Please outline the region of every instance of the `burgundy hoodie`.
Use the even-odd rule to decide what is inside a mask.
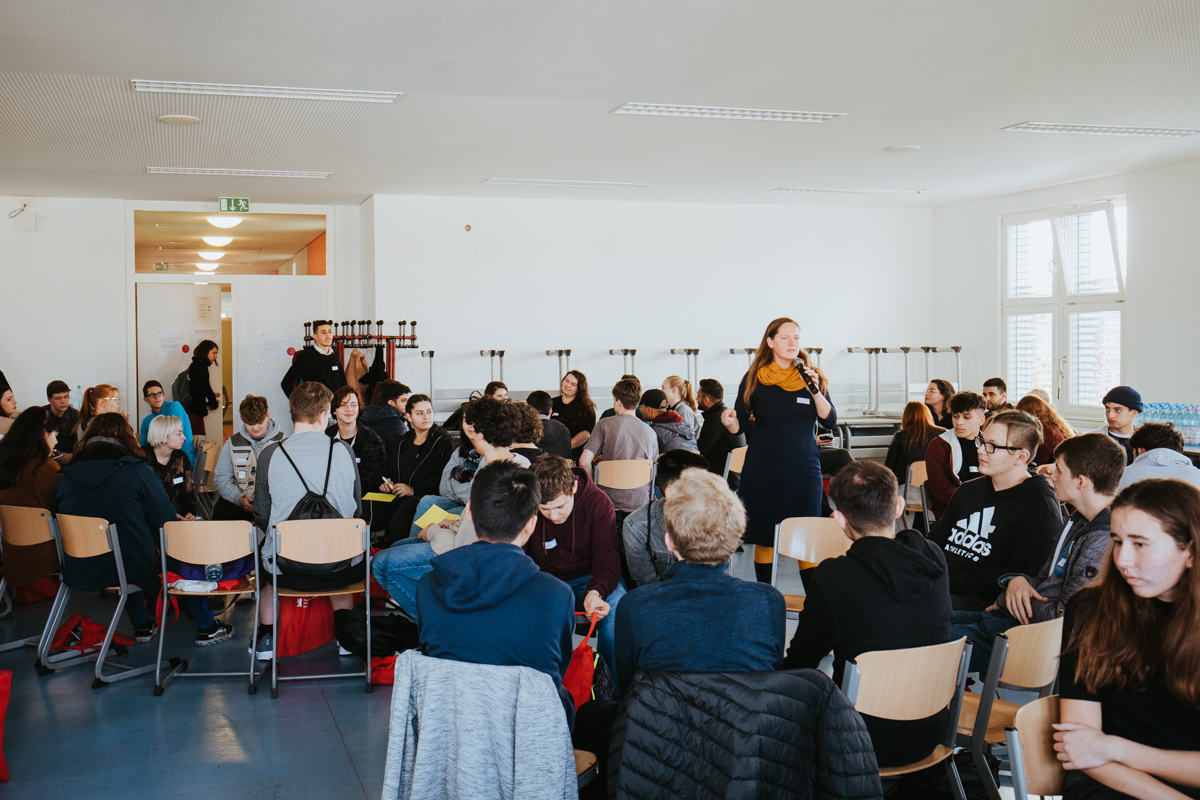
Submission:
[[[586,470],[576,467],[571,470],[578,481],[571,515],[560,525],[556,525],[539,513],[534,531],[524,549],[542,570],[566,582],[591,574],[587,590],[595,589],[605,599],[617,587],[621,574],[614,505],[607,495],[592,482]]]

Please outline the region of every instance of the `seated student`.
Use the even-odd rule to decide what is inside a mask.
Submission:
[[[61,466],[52,458],[62,421],[41,407],[32,407],[21,413],[0,441],[0,505],[33,508],[50,509],[52,505],[52,490],[60,475]],[[32,545],[4,544],[3,558],[0,562],[0,574],[15,588],[29,586],[59,571],[59,561],[55,542],[50,541]]]
[[[1029,414],[1037,419],[1042,424],[1042,441],[1035,455],[1034,462],[1038,467],[1053,464],[1055,460],[1054,454],[1057,447],[1061,442],[1076,435],[1075,430],[1051,405],[1035,395],[1031,394],[1019,399],[1016,408]]]
[[[900,484],[906,483],[908,479],[908,471],[912,464],[925,460],[928,446],[938,437],[947,432],[936,425],[927,405],[921,402],[913,401],[907,403],[902,414],[901,429],[894,436],[889,446],[884,464],[893,474]],[[916,487],[907,487],[906,503],[918,505],[921,503],[920,489]]]
[[[536,476],[508,460],[490,463],[479,470],[465,514],[473,521],[477,541],[431,558],[429,570],[416,587],[418,634],[424,655],[472,663],[508,666],[527,666],[547,674],[560,686],[571,658],[575,600],[568,585],[540,569],[522,548],[532,535],[536,522],[539,497]]]
[[[598,458],[609,461],[632,460],[656,460],[660,452],[655,432],[634,416],[640,397],[637,387],[632,381],[622,380],[613,386],[612,393],[615,416],[599,420],[586,443],[579,464],[581,468],[591,474],[593,462]],[[620,517],[639,508],[647,502],[648,489],[644,486],[631,489],[618,489],[600,487],[614,503]]]
[[[697,401],[702,414],[703,422],[697,442],[698,453],[708,461],[708,470],[718,475],[723,475],[729,453],[735,449],[746,446],[745,433],[731,434],[721,421],[721,416],[726,407],[723,401],[723,386],[719,381],[710,378],[700,380]],[[740,484],[740,473],[730,472],[728,479],[729,487],[736,491]]]
[[[334,392],[331,404],[333,418],[326,432],[330,437],[346,442],[353,451],[359,475],[360,485],[364,493],[373,491],[382,484],[386,452],[381,438],[370,429],[358,424],[361,402],[361,397],[355,388],[347,385]],[[373,508],[363,507],[368,521],[374,520]]]
[[[359,423],[374,432],[383,441],[385,450],[390,450],[404,436],[408,429],[404,415],[407,402],[412,390],[404,384],[392,379],[385,379],[376,386],[369,405],[360,412]]]
[[[697,413],[696,396],[690,381],[677,375],[667,376],[661,387],[667,398],[669,408],[677,412],[685,422],[691,425],[698,438],[701,428]]]
[[[536,409],[524,402],[512,402],[510,406],[516,417],[517,428],[514,437],[516,441],[509,447],[510,452],[521,455],[530,461],[539,456],[544,452],[537,444],[542,438],[544,433],[542,421],[540,415]]]
[[[543,430],[542,438],[537,442],[538,446],[543,452],[562,457],[571,460],[571,436],[568,427],[558,420],[550,418],[553,408],[553,401],[549,394],[543,391],[535,391],[529,395],[526,402],[537,411],[542,422]]]
[[[195,520],[195,497],[191,466],[182,451],[184,437],[181,418],[172,416],[158,415],[152,420],[147,433],[148,443],[142,449],[151,467],[158,476],[179,520],[186,521]]]
[[[991,416],[1002,411],[1014,409],[1013,405],[1007,401],[1007,388],[1003,378],[993,377],[984,382],[982,395],[986,405],[987,416]]]
[[[816,668],[827,653],[834,652],[834,682],[841,685],[845,663],[865,652],[929,646],[950,641],[951,603],[946,561],[938,547],[914,530],[895,531],[895,522],[905,511],[894,474],[878,463],[859,461],[846,466],[830,483],[829,496],[836,508],[832,515],[852,543],[846,555],[821,562],[804,581],[807,597],[783,665],[785,669]],[[900,722],[864,716],[880,766],[897,766],[920,761],[941,743],[946,730],[947,710],[925,719]]]
[[[1118,386],[1111,389],[1103,398],[1103,404],[1105,411],[1106,425],[1096,431],[1111,436],[1127,453],[1127,466],[1131,465],[1135,456],[1129,440],[1133,434],[1136,426],[1135,419],[1143,409],[1142,397],[1136,390],[1128,386]]]
[[[636,375],[626,374],[621,376],[620,381],[630,380],[637,385],[639,398],[642,392],[642,385]],[[601,419],[612,417],[616,414],[615,408],[610,407],[603,412],[600,416]],[[635,412],[635,416],[641,420],[640,404]]]
[[[281,382],[281,387],[285,395],[289,397],[294,388],[303,383],[317,382],[326,386],[333,392],[347,384],[343,366],[339,361],[337,350],[332,345],[334,334],[332,320],[314,320],[312,324],[313,335],[313,344],[306,346],[294,356],[293,362]]]
[[[277,564],[276,523],[289,519],[296,505],[310,491],[319,493],[324,489],[326,499],[344,519],[359,518],[361,490],[353,452],[346,442],[326,435],[330,415],[331,391],[320,381],[307,381],[294,388],[289,397],[289,409],[295,432],[284,441],[273,443],[262,449],[258,458],[253,509],[258,530],[266,534],[260,545],[260,583],[259,638],[254,648],[260,661],[272,657],[274,585],[299,591],[341,588],[363,579],[362,556],[356,557],[347,565],[330,569],[320,574],[288,575],[285,565]],[[353,608],[352,595],[333,595],[328,598],[334,610]]]
[[[1066,609],[1059,674],[1061,722],[1054,725],[1057,756],[1067,770],[1064,800],[1104,800],[1121,797],[1200,797],[1200,619],[1200,576],[1195,562],[1200,545],[1200,492],[1188,484],[1172,480],[1145,480],[1122,491],[1112,503],[1112,553],[1097,582],[1074,596]]]
[[[535,459],[531,468],[537,478],[540,498],[538,519],[532,536],[525,546],[525,550],[540,568],[568,584],[576,598],[576,610],[597,615],[601,618],[596,630],[599,653],[615,671],[614,634],[615,611],[627,588],[622,579],[614,507],[611,500],[592,482],[587,470],[572,466],[566,459],[547,454]]]
[[[177,417],[181,419],[184,442],[182,451],[193,468],[196,462],[196,453],[191,425],[187,412],[180,402],[166,400],[162,384],[154,379],[145,383],[143,387],[143,397],[150,408],[151,413],[142,419],[140,426],[139,441],[142,446],[149,446],[148,432],[151,422],[160,415]]]
[[[664,541],[666,531],[664,511],[665,499],[671,496],[675,482],[689,469],[708,469],[708,462],[700,455],[684,450],[673,450],[662,454],[658,459],[655,477],[655,485],[664,497],[647,503],[624,518],[622,529],[622,537],[630,575],[639,587],[661,581],[676,560]]]
[[[428,395],[417,394],[409,396],[405,414],[410,429],[388,452],[385,463],[384,483],[379,490],[393,494],[397,499],[389,504],[380,504],[386,516],[387,541],[389,545],[409,536],[419,502],[424,497],[438,493],[442,473],[454,448],[453,438],[434,422],[432,404]]]
[[[955,611],[951,639],[968,636],[974,645],[970,669],[974,672],[986,672],[991,656],[995,636],[1017,625],[1048,621],[1060,616],[1074,592],[1090,584],[1101,568],[1110,540],[1110,513],[1108,509],[1124,469],[1124,452],[1110,438],[1092,432],[1066,440],[1056,450],[1056,468],[1050,475],[1057,499],[1073,508],[1053,552],[1037,574],[1005,574],[998,580],[1002,591],[991,607],[984,611]]]
[[[258,457],[266,446],[284,440],[284,435],[270,416],[267,398],[247,394],[238,407],[242,428],[226,441],[218,458],[213,480],[219,495],[214,507],[213,520],[238,520],[255,521],[253,504]]]
[[[951,497],[962,483],[979,476],[979,462],[975,443],[981,426],[985,418],[983,397],[972,392],[959,392],[950,400],[950,410],[953,421],[953,428],[941,434],[930,442],[925,455],[927,474],[926,494],[931,515],[935,519],[941,518]]]
[[[982,611],[994,601],[998,578],[1010,574],[1032,575],[1045,563],[1063,526],[1061,509],[1054,497],[1054,491],[1044,476],[1030,474],[1028,466],[1040,440],[1040,424],[1032,417],[1020,411],[1002,411],[990,418],[982,431],[978,447],[979,467],[982,477],[964,483],[952,497],[945,513],[930,530],[930,539],[944,549],[950,576],[950,588],[954,610]]]
[[[689,424],[675,411],[668,408],[668,403],[665,393],[660,389],[652,389],[642,394],[641,405],[643,418],[649,423],[658,441],[660,453],[675,449],[682,449],[698,453],[698,445],[694,428]]]
[[[486,385],[481,397],[493,399],[506,403],[509,399],[506,384],[500,381],[491,381]],[[444,427],[449,430],[461,430],[464,411],[471,400],[463,404],[447,418]],[[475,393],[472,393],[472,399],[475,399]]]
[[[672,495],[665,501],[666,545],[678,560],[659,583],[633,590],[625,597],[616,621],[617,660],[614,674],[620,691],[627,692],[637,671],[651,669],[685,672],[730,672],[778,670],[782,665],[785,628],[784,597],[772,586],[731,577],[724,566],[735,552],[746,525],[746,513],[740,501],[720,478],[702,469],[689,469],[674,483]],[[612,724],[619,704],[614,701],[590,701],[579,708],[574,735],[575,746],[596,753],[606,764]]]
[[[924,394],[924,403],[930,411],[935,425],[948,431],[953,425],[952,417],[949,407],[951,401],[955,393],[953,386],[947,379],[932,379]]]
[[[74,430],[79,420],[79,411],[70,405],[70,388],[63,380],[55,380],[48,383],[46,392],[48,403],[43,408],[53,416],[53,420],[58,426],[57,431],[59,435],[57,440],[56,451],[62,454],[71,454],[77,441],[78,435]]]
[[[560,395],[552,400],[552,416],[566,425],[571,434],[572,453],[571,460],[576,461],[581,457],[583,447],[595,425],[597,420],[595,403],[591,400],[586,376],[578,370],[570,370],[560,382]]]
[[[1200,469],[1196,468],[1190,458],[1184,454],[1185,441],[1183,435],[1170,423],[1147,422],[1140,426],[1128,440],[1135,457],[1122,476],[1118,492],[1137,481],[1153,478],[1182,480],[1200,488]]]

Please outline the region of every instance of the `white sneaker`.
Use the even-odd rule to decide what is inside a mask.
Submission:
[[[340,641],[338,644],[338,650],[339,656],[351,656],[354,654],[348,650],[341,646]]]

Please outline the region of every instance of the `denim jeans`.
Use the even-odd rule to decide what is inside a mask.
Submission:
[[[423,528],[416,525],[416,520],[420,519],[429,509],[435,505],[452,514],[461,514],[465,506],[455,499],[443,497],[436,495],[428,495],[421,498],[413,518],[414,522],[410,530],[409,537],[415,539]]]
[[[598,651],[608,666],[616,682],[615,648],[615,620],[619,601],[626,591],[623,579],[612,592],[604,599],[610,606],[609,613],[598,622],[596,629]],[[576,597],[576,611],[583,611],[583,601],[588,591],[588,585],[593,576],[589,574],[566,582]],[[618,685],[617,690],[619,694],[622,688]]]
[[[969,667],[969,671],[983,674],[987,671],[993,650],[994,640],[997,635],[1019,625],[1019,621],[1004,610],[987,612],[954,611],[951,630],[951,641],[966,636],[973,646]]]
[[[383,588],[413,619],[417,619],[416,602],[417,585],[422,577],[432,569],[429,561],[435,556],[429,543],[414,537],[398,541],[391,547],[378,553],[372,561],[372,571],[375,578]]]

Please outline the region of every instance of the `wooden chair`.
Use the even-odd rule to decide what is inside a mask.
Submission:
[[[925,535],[929,536],[929,515],[926,491],[927,477],[926,461],[918,461],[909,465],[906,482],[900,492],[906,502],[905,512],[921,513]],[[909,488],[920,489],[920,505],[909,503],[908,492]]]
[[[1056,680],[1064,619],[1060,617],[1045,622],[1014,627],[996,637],[984,685],[980,693],[965,694],[957,728],[959,736],[970,736],[972,755],[986,792],[992,800],[1000,800],[1000,791],[987,764],[986,755],[992,746],[1006,744],[1006,729],[1011,728],[1021,705],[997,699],[997,688],[1009,688],[1038,691],[1041,697],[1049,696]]]
[[[845,554],[852,543],[834,519],[823,517],[795,517],[782,520],[776,527],[771,576],[771,585],[776,587],[780,554],[800,561],[801,570],[817,565],[828,558],[834,558]],[[784,595],[788,615],[797,615],[803,609],[805,597],[801,595]]]
[[[46,509],[11,506],[0,506],[0,554],[6,546],[31,546],[53,541],[53,519],[51,513]],[[0,576],[0,601],[4,604],[5,610],[0,618],[9,619],[13,618],[13,605],[7,594],[8,581]],[[0,652],[16,649],[25,646],[37,647],[42,637],[31,637],[0,645]],[[63,589],[61,585],[55,599],[55,605]]]
[[[1054,730],[1052,725],[1060,721],[1059,697],[1055,695],[1041,698],[1020,708],[1014,717],[1012,725],[1006,731],[1006,740],[1009,750],[1013,789],[1016,800],[1026,800],[1032,794],[1043,798],[1060,795],[1063,791],[1065,772],[1054,748]]]
[[[193,488],[197,512],[197,516],[206,520],[211,520],[216,499],[215,476],[215,468],[218,462],[221,446],[215,442],[204,442],[196,448],[197,458],[195,467],[193,471]]]
[[[971,647],[964,637],[954,642],[926,647],[862,653],[854,662],[847,662],[843,677],[843,691],[859,713],[889,720],[910,720],[925,719],[948,707],[949,719],[943,741],[925,758],[909,765],[880,768],[880,778],[892,778],[944,764],[955,800],[965,800],[965,793],[952,757],[956,739],[956,729],[964,692]]]
[[[654,480],[656,471],[654,461],[648,460],[602,460],[593,468],[593,480],[599,487],[622,490],[630,490],[646,487],[648,492],[648,501],[654,501]]]
[[[748,446],[745,446],[734,449],[728,454],[724,471],[723,476],[727,481],[730,473],[741,473],[744,467],[744,463]]]
[[[279,556],[301,563],[319,565],[349,560],[361,556],[364,569],[364,579],[344,587],[319,591],[300,591],[276,587],[273,593],[273,617],[275,624],[272,640],[271,675],[271,697],[278,698],[278,682],[283,681],[363,677],[367,693],[372,693],[371,670],[371,614],[366,614],[366,643],[367,656],[363,672],[278,677],[279,623],[279,598],[330,596],[362,593],[369,610],[370,560],[370,526],[362,519],[282,520],[276,526],[276,551]],[[258,642],[258,618],[256,614],[252,642]]]
[[[160,546],[162,573],[165,577],[169,566],[167,562],[168,557],[181,562],[204,565],[229,562],[255,554],[257,547],[257,533],[253,524],[246,521],[176,521],[166,523],[160,531]],[[250,694],[255,694],[257,681],[265,671],[266,666],[256,675],[254,671],[254,654],[251,652],[249,672],[209,672],[203,673],[185,672],[189,666],[187,659],[163,677],[161,669],[156,670],[154,696],[160,696],[170,681],[177,677],[245,677],[249,680],[248,690]],[[232,589],[204,593],[183,591],[167,587],[165,595],[179,597],[188,596],[207,597],[253,594],[255,602],[254,619],[258,619],[259,593],[254,572],[242,578]],[[168,604],[164,598],[159,625],[162,631],[166,631]],[[158,659],[161,666],[165,635],[159,635]]]
[[[93,689],[155,671],[162,666],[159,662],[136,667],[115,662],[108,663],[122,672],[105,676],[103,669],[122,613],[132,593],[126,577],[116,525],[100,518],[58,514],[52,529],[59,553],[60,563],[64,565],[63,582],[39,646],[38,671],[42,675],[95,660],[95,678],[92,685]],[[70,572],[66,567],[65,555],[75,558],[87,558],[111,554],[114,559],[118,580],[118,603],[102,645],[94,655],[69,653],[64,657],[50,657],[49,649],[66,607],[72,589]],[[178,658],[170,658],[166,663],[173,669],[183,662]],[[143,594],[154,590],[154,586],[140,587]],[[79,587],[83,591],[99,591],[93,587]],[[118,654],[124,654],[124,648],[118,648]],[[144,602],[140,595],[134,602]]]
[[[588,751],[574,750],[574,755],[579,789],[592,782],[596,778],[598,771],[596,755]]]

